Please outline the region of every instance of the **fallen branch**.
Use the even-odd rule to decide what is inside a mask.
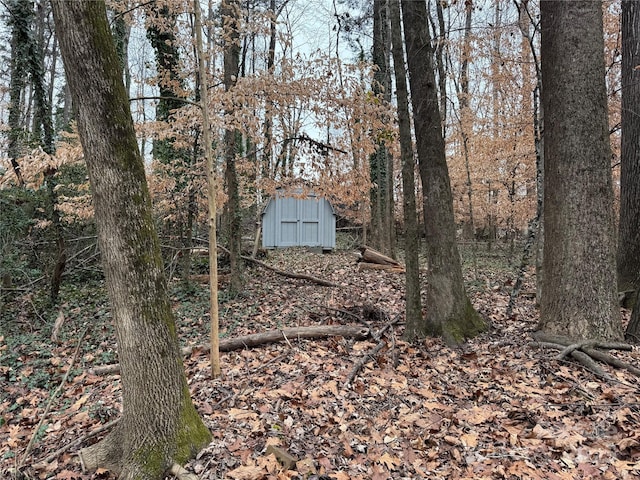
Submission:
[[[353,338],[358,340],[367,339],[370,335],[370,329],[363,327],[355,326],[333,325],[325,325],[321,326],[297,327],[285,329],[269,331],[227,339],[221,339],[219,348],[221,352],[227,352],[235,350],[254,347],[265,344],[296,339],[316,339],[325,338],[331,336],[342,336],[346,338]],[[96,366],[88,372],[95,375],[105,375],[119,372],[119,364],[110,364],[112,365]],[[181,349],[181,353],[186,356],[190,355],[195,351],[205,353],[209,351],[210,345],[201,345],[185,347]]]
[[[353,368],[350,374],[345,382],[345,387],[348,387],[353,381],[359,372],[364,366],[368,362],[375,359],[377,355],[387,343],[383,340],[380,340],[377,345],[363,356],[357,363]]]
[[[66,372],[58,386],[51,395],[38,424],[34,430],[23,456],[17,467],[18,472],[23,467],[32,450],[37,434],[40,430],[56,398],[60,393],[68,378],[78,357],[83,340],[89,329],[88,325],[81,334],[73,356]]]
[[[239,256],[244,260],[262,267],[284,277],[305,280],[315,283],[322,286],[333,287],[339,287],[339,285],[333,282],[310,275],[298,273],[289,272],[281,270],[255,258],[244,255]],[[217,248],[228,254],[231,252],[227,249],[219,245]]]
[[[364,366],[367,363],[371,360],[375,360],[375,357],[386,344],[385,340],[382,339],[382,336],[386,330],[390,329],[393,325],[397,323],[399,319],[399,314],[394,319],[387,323],[378,331],[372,333],[372,338],[378,341],[378,343],[373,349],[366,353],[363,357],[353,368],[345,383],[345,387],[351,384],[359,372]]]
[[[100,426],[87,434],[76,439],[52,453],[33,466],[36,468],[43,467],[55,460],[60,455],[73,447],[81,444],[91,438],[116,425],[120,419],[118,418]]]

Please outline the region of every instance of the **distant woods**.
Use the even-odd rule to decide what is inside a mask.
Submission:
[[[231,269],[232,290],[240,292],[246,280],[242,258],[253,250],[264,205],[278,188],[305,188],[330,199],[339,218],[339,226],[357,234],[356,244],[367,244],[394,258],[403,256],[404,246],[427,253],[414,261],[432,265],[431,275],[443,258],[456,258],[455,241],[508,242],[515,256],[517,242],[535,233],[538,244],[539,281],[542,285],[542,210],[544,150],[540,55],[540,2],[495,0],[489,7],[471,2],[426,2],[420,14],[425,27],[409,40],[414,5],[381,0],[331,5],[323,20],[319,11],[310,19],[304,2],[269,0],[249,4],[231,1],[203,4],[203,56],[207,74],[209,125],[202,126],[193,10],[180,3],[111,4],[107,14],[136,128],[137,141],[145,162],[153,208],[169,273],[188,283],[192,270],[200,268],[189,255],[197,240],[208,233],[203,128],[210,128],[220,212],[216,219],[221,244],[229,249],[220,266]],[[49,2],[42,0],[11,0],[1,5],[6,73],[0,79],[5,88],[0,98],[6,155],[0,161],[0,199],[4,215],[0,223],[0,269],[4,284],[12,287],[45,282],[53,305],[66,275],[87,275],[97,257],[90,189]],[[637,280],[627,267],[635,268],[637,233],[632,148],[638,129],[627,105],[634,105],[633,35],[638,16],[634,2],[605,3],[599,36],[603,43],[607,134],[611,153],[608,163],[615,200],[620,198],[618,267],[621,290],[636,292]],[[416,103],[422,92],[410,83],[427,74],[428,96]],[[424,150],[422,127],[439,152]],[[396,11],[405,27],[393,34]],[[415,42],[426,47],[403,58]],[[317,36],[300,25],[319,24]],[[415,69],[428,64],[428,73]],[[416,226],[408,211],[415,211]],[[400,98],[406,86],[407,100]]]

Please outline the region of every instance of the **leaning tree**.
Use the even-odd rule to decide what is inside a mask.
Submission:
[[[103,468],[117,472],[120,479],[160,479],[170,467],[187,461],[209,442],[210,434],[192,403],[179,350],[176,329],[167,290],[158,238],[154,225],[143,161],[137,145],[128,97],[123,84],[121,67],[109,28],[104,2],[93,0],[53,0],[54,19],[74,108],[92,190],[99,244],[115,325],[120,363],[123,404],[122,418],[113,431],[100,442],[80,451],[86,469]]]
[[[428,268],[426,308],[426,316],[415,323],[408,321],[405,333],[406,338],[413,339],[429,335],[442,336],[447,343],[459,343],[485,330],[486,324],[471,304],[464,287],[460,257],[456,243],[453,201],[447,164],[434,68],[433,49],[429,32],[427,8],[424,0],[401,0],[402,12],[417,152],[423,192],[423,207],[426,235],[426,244]]]

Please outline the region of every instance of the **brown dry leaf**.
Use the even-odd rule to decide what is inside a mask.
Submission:
[[[533,438],[542,439],[554,439],[556,436],[552,431],[544,428],[539,424],[536,424],[532,431],[532,436]]]
[[[242,466],[226,473],[227,476],[232,479],[237,480],[261,480],[266,478],[266,473],[263,468],[256,466]]]
[[[249,410],[236,408],[231,408],[228,412],[229,415],[238,420],[245,420],[249,419],[254,420],[257,418],[257,414],[254,412]]]
[[[72,480],[77,479],[82,477],[76,472],[71,471],[66,469],[57,473],[55,478],[57,479],[64,480]]]
[[[374,465],[373,468],[373,472],[371,478],[371,480],[388,480],[389,476],[388,472],[382,467],[378,465]]]
[[[574,448],[584,442],[586,438],[576,432],[563,432],[551,440],[551,445],[557,448],[568,449]]]
[[[469,433],[465,434],[463,434],[460,438],[464,446],[468,447],[473,448],[477,447],[478,443],[478,434],[476,433]]]
[[[394,470],[397,466],[401,464],[403,462],[397,457],[392,456],[387,452],[386,452],[379,458],[378,462],[386,466],[386,468],[390,470]]]
[[[460,412],[458,415],[458,419],[465,421],[474,425],[478,425],[494,419],[496,415],[496,413],[490,409],[493,407],[490,405],[482,406],[475,406],[469,410]]]
[[[335,480],[351,480],[351,478],[348,474],[343,471],[339,471],[331,474],[331,477],[335,478]]]
[[[75,412],[79,410],[89,398],[90,396],[91,395],[87,394],[76,401],[69,409],[71,412]]]
[[[314,474],[317,473],[315,467],[314,460],[308,457],[296,462],[296,470],[305,477],[310,474]]]
[[[624,450],[628,448],[635,447],[636,447],[640,444],[640,440],[639,442],[638,438],[633,437],[630,437],[623,439],[617,443],[617,445],[620,450]]]

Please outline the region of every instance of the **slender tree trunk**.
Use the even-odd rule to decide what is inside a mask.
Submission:
[[[473,6],[471,2],[465,4],[465,28],[463,42],[461,70],[460,71],[460,87],[457,92],[460,108],[460,125],[464,160],[466,176],[467,196],[471,239],[475,239],[475,222],[473,206],[473,187],[471,177],[471,167],[469,147],[469,131],[473,129],[472,113],[469,104],[469,96],[470,98],[468,71],[471,54],[471,27]],[[477,257],[477,246],[475,240],[472,245],[472,259],[474,274],[476,278],[478,274]]]
[[[617,263],[619,291],[636,290],[640,279],[640,109],[640,49],[640,5],[637,1],[626,0],[622,2],[622,109],[622,130],[620,214]]]
[[[544,273],[540,328],[544,332],[563,335],[573,339],[615,340],[622,336],[620,314],[617,302],[613,200],[606,90],[605,86],[602,3],[590,0],[560,1],[543,0],[541,4],[542,100],[545,114],[544,237]]]
[[[26,58],[33,96],[33,128],[32,137],[42,148],[45,153],[51,155],[55,153],[53,121],[49,92],[46,83],[44,40],[45,20],[47,13],[42,4],[36,5],[35,26],[28,37]],[[44,173],[46,181],[47,203],[46,209],[56,241],[55,261],[50,280],[50,300],[53,305],[57,302],[63,274],[66,266],[66,244],[64,236],[64,232],[57,209],[56,176],[57,168],[48,168]],[[25,1],[25,8],[33,9],[32,1]]]
[[[403,19],[414,120],[415,135],[422,185],[428,268],[427,305],[426,319],[418,324],[407,324],[404,337],[411,339],[432,335],[442,336],[446,342],[452,344],[459,343],[486,329],[486,325],[470,303],[464,288],[460,258],[455,238],[455,228],[451,187],[445,155],[445,147],[438,104],[431,41],[427,25],[427,12],[424,0],[402,0]]]
[[[640,52],[640,5],[637,1],[623,0],[622,5],[622,144],[621,160],[620,211],[617,259],[618,287],[619,292],[636,291],[636,299],[631,319],[626,332],[627,338],[636,342],[640,340],[640,304],[637,300],[637,292],[640,288],[640,119]]]
[[[31,0],[14,0],[9,4],[9,8],[12,13],[9,17],[8,23],[11,28],[11,42],[9,98],[8,119],[8,139],[7,152],[19,186],[25,185],[18,158],[22,157],[26,133],[22,97],[26,84],[28,68],[27,62],[31,40],[30,29],[34,15]]]
[[[180,52],[176,35],[178,14],[175,10],[176,6],[170,3],[152,2],[146,6],[147,37],[155,52],[157,75],[157,84],[160,98],[156,106],[156,120],[168,123],[167,129],[174,122],[173,113],[184,105],[185,94],[183,90],[184,82],[180,73]],[[185,251],[191,248],[190,239],[192,232],[185,230],[189,224],[190,200],[190,192],[195,181],[194,158],[190,149],[176,146],[175,137],[154,140],[152,153],[155,160],[169,166],[175,185],[177,218],[170,227],[176,238],[178,247]],[[122,37],[117,37],[116,47],[122,46],[123,51],[128,41],[128,31],[116,21],[116,26],[122,33]],[[189,279],[190,272],[183,267],[190,267],[190,262],[184,261],[181,266],[181,275],[183,279]]]
[[[227,195],[227,202],[225,206],[225,216],[226,232],[230,261],[230,287],[232,291],[239,292],[242,288],[242,265],[240,257],[241,253],[242,221],[238,175],[236,169],[236,157],[240,150],[240,132],[232,126],[225,129],[224,140],[225,174],[225,183]],[[238,23],[241,9],[238,0],[223,0],[221,7],[221,12],[223,20],[224,56],[224,84],[227,92],[236,85],[239,72],[240,50]],[[228,109],[225,114],[232,117],[233,109]]]
[[[116,11],[112,26],[113,33],[119,58],[124,75],[124,82],[126,91],[130,93],[131,81],[131,75],[129,67],[129,58],[128,54],[129,40],[131,28],[125,19],[125,15],[120,12]]]
[[[160,479],[173,463],[183,464],[209,442],[210,434],[192,404],[179,350],[175,324],[167,289],[159,243],[155,228],[142,158],[138,149],[127,93],[124,88],[121,69],[108,24],[105,5],[102,1],[53,0],[56,29],[70,89],[92,190],[98,238],[115,325],[121,370],[123,409],[121,420],[112,432],[100,442],[82,450],[81,455],[86,469],[105,468],[118,473],[121,479]]]
[[[435,52],[435,57],[438,75],[438,81],[440,108],[443,126],[443,135],[447,134],[446,133],[447,107],[447,90],[446,86],[447,82],[445,59],[444,53],[447,33],[446,30],[443,9],[443,2],[441,1],[436,2],[436,12],[438,23],[438,28],[437,33],[438,37]]]
[[[392,226],[393,222],[389,215],[392,211],[392,198],[388,195],[393,192],[390,186],[393,174],[392,168],[393,163],[385,139],[381,138],[377,142],[377,148],[370,158],[370,176],[372,184],[371,195],[371,241],[376,248],[387,255],[393,256],[391,249],[393,231]],[[373,80],[372,91],[386,101],[390,100],[391,87],[390,82],[389,53],[389,24],[387,0],[374,0],[373,43],[373,61],[376,67]]]
[[[533,92],[533,106],[532,113],[533,117],[534,145],[536,157],[536,212],[534,220],[529,227],[535,230],[529,235],[535,235],[536,261],[536,299],[539,304],[542,296],[544,273],[543,274],[544,234],[543,207],[544,197],[544,151],[543,124],[544,120],[543,109],[539,99],[542,91],[542,79],[540,62],[536,46],[535,38],[539,23],[534,20],[535,15],[530,11],[528,0],[515,2],[519,15],[519,27],[528,45],[535,68],[536,80],[536,86]]]
[[[264,133],[264,149],[262,155],[262,163],[261,174],[264,179],[270,178],[275,172],[273,162],[273,102],[268,98],[266,102],[265,111],[265,117],[263,129]],[[270,76],[274,74],[275,58],[275,52],[277,36],[277,23],[276,0],[270,0],[269,7],[269,12],[270,16],[269,21],[270,32],[267,59],[267,70]]]
[[[420,324],[422,317],[421,296],[419,270],[419,236],[416,207],[415,188],[415,168],[414,151],[412,143],[408,93],[402,35],[400,6],[398,0],[390,0],[390,12],[393,60],[396,83],[399,136],[401,151],[403,194],[403,206],[405,230],[406,297],[406,304],[405,308],[406,322],[413,325]]]
[[[206,160],[208,200],[209,256],[210,315],[211,319],[210,338],[210,346],[211,372],[213,379],[221,375],[221,368],[219,354],[219,321],[218,288],[217,239],[217,196],[218,186],[216,165],[212,149],[211,130],[209,115],[208,76],[202,38],[202,18],[199,0],[194,0],[194,13],[195,41],[198,63],[199,92],[202,114],[204,154]]]

